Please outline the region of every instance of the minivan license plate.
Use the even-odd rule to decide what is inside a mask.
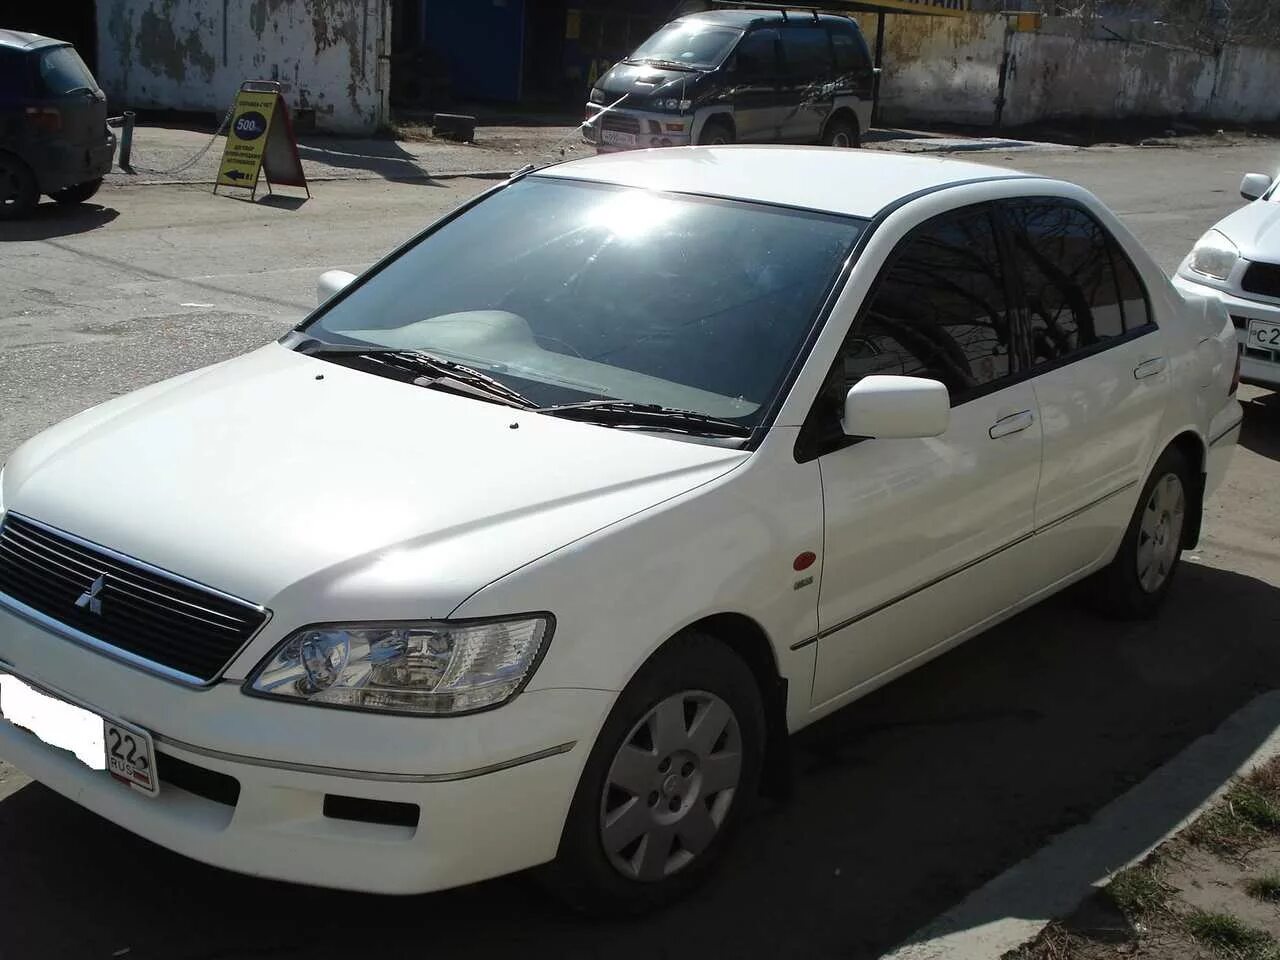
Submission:
[[[1252,320],[1249,325],[1248,338],[1248,346],[1257,349],[1280,351],[1280,323],[1275,323],[1259,320]]]
[[[621,146],[635,146],[637,141],[636,135],[630,133],[608,130],[601,131],[601,138],[604,143]]]
[[[89,768],[106,771],[119,780],[150,796],[157,796],[159,789],[155,771],[155,753],[152,738],[146,731],[124,722],[105,717],[37,690],[12,674],[0,674],[0,718],[28,731],[49,745],[71,753]]]

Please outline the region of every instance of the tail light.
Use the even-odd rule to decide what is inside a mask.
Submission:
[[[1240,382],[1243,347],[1237,346],[1234,370],[1228,395],[1233,397],[1236,393]]]
[[[25,112],[28,123],[37,130],[44,133],[55,133],[61,130],[62,122],[60,111],[55,108],[46,108],[28,107]]]

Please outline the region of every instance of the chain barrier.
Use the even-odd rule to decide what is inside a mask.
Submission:
[[[195,166],[208,152],[220,136],[224,134],[230,123],[235,108],[234,103],[227,111],[218,127],[204,146],[189,158],[176,166],[165,169],[158,169],[135,164],[130,164],[134,172],[155,175],[169,175],[181,173]],[[134,150],[136,154],[137,143],[135,138]]]

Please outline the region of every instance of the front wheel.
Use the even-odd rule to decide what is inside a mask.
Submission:
[[[1124,619],[1153,618],[1167,597],[1180,561],[1189,506],[1192,501],[1191,471],[1185,457],[1176,449],[1168,449],[1158,460],[1145,486],[1115,559],[1097,575],[1094,584],[1096,600],[1103,612]]]
[[[557,860],[542,872],[545,882],[573,907],[598,915],[638,914],[675,898],[693,887],[722,855],[730,838],[750,808],[760,783],[765,731],[763,706],[753,675],[741,659],[714,637],[690,632],[674,639],[645,665],[619,697],[593,749],[578,786],[563,833]]]
[[[860,146],[860,139],[857,124],[843,117],[838,117],[829,123],[824,131],[823,140],[824,145],[840,148],[855,148]]]
[[[735,138],[733,129],[726,122],[717,120],[710,120],[704,126],[698,137],[698,145],[723,145],[732,144]]]
[[[50,194],[51,199],[60,204],[67,205],[83,203],[95,195],[103,183],[102,177],[93,180],[63,188]]]

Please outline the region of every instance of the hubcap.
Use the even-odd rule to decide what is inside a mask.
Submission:
[[[839,132],[834,135],[831,145],[835,147],[846,148],[850,146],[850,139],[847,133]]]
[[[613,866],[627,878],[649,882],[661,880],[687,866],[709,845],[721,827],[730,808],[741,775],[742,747],[738,720],[727,703],[715,695],[704,691],[684,691],[660,701],[633,727],[612,761],[601,800],[600,825],[602,845]]]
[[[1176,474],[1170,473],[1162,477],[1154,487],[1144,508],[1138,536],[1136,563],[1138,579],[1142,589],[1148,593],[1156,593],[1169,577],[1180,551],[1185,513],[1185,497],[1182,482]]]

